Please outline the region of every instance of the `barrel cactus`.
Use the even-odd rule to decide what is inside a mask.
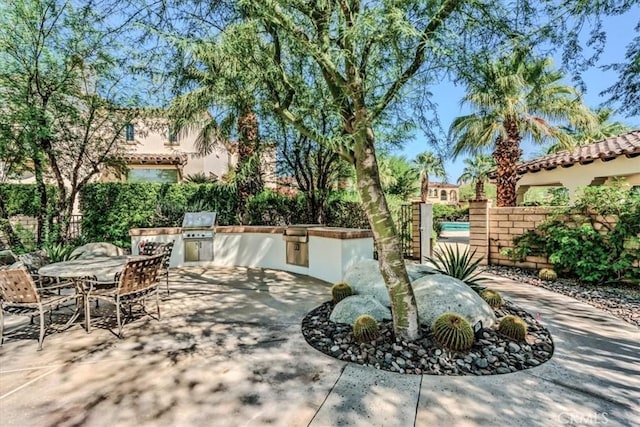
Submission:
[[[474,332],[472,327],[466,319],[460,315],[455,313],[444,313],[435,320],[432,326],[434,337],[438,343],[445,347],[455,351],[462,351],[467,350],[473,346],[474,340]]]
[[[375,318],[367,314],[365,314],[358,317],[355,321],[353,327],[353,334],[355,339],[359,342],[368,342],[372,341],[376,339],[380,336],[379,325]]]
[[[490,306],[494,309],[500,308],[503,304],[503,299],[500,293],[497,291],[489,289],[485,289],[484,291],[481,291],[480,295],[487,303]]]
[[[527,334],[527,326],[526,322],[522,319],[516,316],[508,315],[501,319],[499,323],[498,330],[499,332],[507,337],[517,341],[524,341]]]
[[[338,282],[332,286],[331,291],[333,302],[337,303],[347,297],[353,295],[353,291],[350,285],[345,282]]]
[[[539,279],[546,281],[555,281],[557,278],[557,273],[552,269],[548,268],[544,268],[539,271],[538,275]]]

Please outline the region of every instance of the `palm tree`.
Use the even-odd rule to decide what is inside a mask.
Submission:
[[[464,159],[465,167],[461,176],[459,177],[458,182],[462,184],[471,183],[475,183],[475,200],[485,200],[484,186],[490,172],[495,169],[495,160],[490,156],[481,154],[477,154],[472,158],[468,158]]]
[[[418,177],[416,169],[412,167],[410,163],[403,156],[381,155],[379,159],[379,170],[380,178],[383,189],[386,194],[396,195],[404,199],[408,199],[414,194],[417,189],[416,185]]]
[[[430,152],[424,152],[419,154],[414,161],[415,168],[419,176],[421,184],[421,201],[426,203],[429,191],[429,175],[440,178],[446,179],[446,175],[442,159]]]
[[[562,84],[563,73],[550,69],[551,59],[530,59],[523,50],[517,50],[512,54],[497,61],[478,64],[476,68],[478,73],[476,78],[467,83],[467,94],[463,100],[477,111],[469,115],[456,118],[449,129],[455,143],[454,156],[464,152],[475,153],[488,146],[494,146],[493,154],[497,167],[497,206],[516,206],[517,163],[522,153],[519,145],[525,136],[540,144],[547,139],[556,140],[566,147],[571,145],[571,137],[553,122],[563,120],[575,129],[591,129],[596,121],[594,115],[583,103],[580,95],[575,88]]]
[[[572,148],[582,145],[587,145],[614,136],[620,135],[631,131],[633,128],[619,121],[610,121],[613,110],[606,108],[595,109],[597,123],[596,128],[590,131],[580,130],[569,127],[563,127],[563,130],[572,137]],[[557,153],[568,148],[556,143],[551,145],[545,150],[546,154],[550,154]]]
[[[264,186],[261,167],[262,157],[258,120],[254,110],[255,102],[253,89],[243,77],[242,73],[237,73],[238,59],[217,48],[215,44],[206,42],[199,42],[185,48],[190,56],[191,65],[183,68],[178,85],[178,89],[188,88],[192,90],[175,98],[169,113],[175,120],[176,128],[181,130],[197,123],[201,125],[201,130],[195,142],[196,149],[200,155],[209,155],[218,144],[225,144],[230,151],[235,151],[238,157],[234,177],[238,198],[238,218],[242,223],[246,218],[245,206],[247,198],[262,191]],[[205,112],[213,107],[222,110],[221,119]],[[233,133],[234,123],[238,140],[237,144],[233,146],[227,142]]]

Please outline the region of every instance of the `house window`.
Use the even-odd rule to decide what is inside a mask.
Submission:
[[[135,141],[134,140],[134,125],[129,123],[130,124],[126,124],[125,129],[125,137],[127,142]]]
[[[440,200],[442,201],[446,201],[447,199],[447,194],[446,190],[441,190],[440,195]]]
[[[178,171],[175,169],[149,169],[129,169],[127,176],[127,182],[132,183],[152,182],[155,183],[178,183]]]
[[[168,145],[178,145],[177,141],[177,137],[176,132],[175,132],[173,127],[169,127],[168,130]]]

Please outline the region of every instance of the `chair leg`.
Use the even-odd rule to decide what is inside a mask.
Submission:
[[[165,273],[166,285],[166,290],[168,295],[170,294],[169,283],[169,273],[168,268]]]
[[[160,292],[156,291],[156,299],[157,315],[159,321],[160,319],[160,315],[159,298],[159,293]]]
[[[1,306],[0,309],[0,346],[4,345],[3,344],[4,338],[3,331],[4,333],[4,311]]]
[[[91,309],[89,297],[87,295],[86,300],[83,301],[83,306],[85,314],[85,327],[87,334],[91,332],[91,328],[90,311]],[[97,303],[97,298],[96,301]]]
[[[41,306],[40,308],[40,332],[38,350],[42,350],[42,345],[44,337],[45,329],[44,321],[45,322],[44,312]]]
[[[116,314],[118,326],[118,336],[119,338],[123,338],[122,333],[122,325],[121,321],[120,304],[118,300],[116,303]]]

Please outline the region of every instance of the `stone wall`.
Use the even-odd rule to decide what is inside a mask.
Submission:
[[[502,208],[492,207],[490,201],[471,201],[470,206],[469,218],[470,226],[470,248],[476,250],[476,257],[484,257],[481,265],[514,265],[525,268],[538,269],[552,266],[546,257],[530,256],[521,261],[515,261],[503,253],[513,247],[513,239],[532,229],[544,221],[550,211],[550,207],[518,207]]]
[[[528,256],[523,260],[515,260],[504,253],[513,248],[513,239],[528,231],[533,230],[548,217],[553,208],[549,207],[514,207],[502,208],[492,207],[490,201],[471,201],[470,206],[470,244],[471,250],[476,249],[476,257],[484,257],[481,265],[505,265],[533,269],[538,269],[552,267],[547,258],[539,256]],[[604,234],[615,227],[617,220],[616,216],[592,216],[592,221],[595,229]],[[629,245],[635,244],[630,240]],[[640,260],[636,261],[640,267]]]
[[[515,262],[508,256],[503,254],[506,249],[513,248],[513,239],[521,235],[530,230],[533,230],[545,220],[550,212],[551,208],[547,207],[511,207],[507,208],[489,208],[489,257],[491,264],[500,265],[516,265],[523,268],[538,269],[552,267],[547,258],[538,256],[528,256],[522,261]]]

